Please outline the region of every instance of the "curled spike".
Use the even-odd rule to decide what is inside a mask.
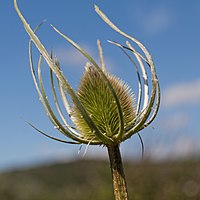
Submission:
[[[42,44],[39,39],[31,28],[28,24],[23,16],[20,11],[18,7],[17,2],[18,1],[14,0],[14,5],[15,9],[23,24],[26,31],[37,48],[47,63],[61,83],[62,87],[66,90],[72,99],[75,104],[77,104],[83,116],[91,128],[91,130],[95,130],[95,134],[103,141],[106,143],[112,143],[112,139],[109,138],[102,134],[97,128],[89,116],[77,97],[77,96],[70,85],[68,81],[58,67],[53,61],[45,48]],[[84,143],[87,142],[82,139]]]
[[[105,74],[106,70],[107,72],[106,67],[104,60],[103,52],[100,40],[97,40],[97,44],[99,52],[100,59],[102,70]]]
[[[69,38],[65,35],[62,33],[52,25],[51,25],[56,32],[60,35],[66,40],[79,51],[89,60],[98,71],[101,75],[104,80],[107,84],[109,88],[112,93],[116,103],[118,109],[118,113],[120,122],[120,127],[119,132],[116,137],[117,139],[122,138],[122,136],[124,133],[124,122],[122,110],[119,100],[118,96],[117,96],[115,91],[112,86],[110,82],[107,78],[105,74],[103,73],[102,69],[101,69],[90,55],[76,43]],[[102,134],[101,135],[101,139],[104,136],[107,141],[112,143],[112,140],[109,141],[109,138],[106,138],[106,136]]]
[[[58,139],[60,138],[56,138],[52,136],[51,136],[44,132],[39,129],[31,123],[26,121],[27,125],[28,124],[34,129],[38,132],[47,137],[51,139],[62,143],[73,144],[81,144],[78,142],[69,141]]]

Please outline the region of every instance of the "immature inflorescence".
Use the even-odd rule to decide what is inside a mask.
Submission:
[[[15,8],[26,30],[30,37],[29,53],[31,70],[34,82],[39,96],[47,114],[53,124],[59,131],[70,139],[70,141],[64,141],[57,138],[54,138],[32,126],[46,136],[63,142],[70,143],[101,145],[119,144],[145,128],[153,121],[157,114],[160,102],[160,90],[154,63],[151,56],[144,46],[139,41],[122,31],[112,23],[102,11],[95,5],[95,10],[100,17],[114,30],[121,35],[129,40],[126,42],[126,46],[120,44],[116,42],[109,41],[121,49],[136,69],[136,76],[138,79],[138,93],[136,96],[127,84],[119,78],[107,72],[105,65],[101,46],[99,41],[98,43],[101,65],[98,65],[90,55],[76,43],[66,36],[53,26],[53,29],[78,50],[88,59],[83,77],[81,79],[77,91],[73,90],[67,79],[62,72],[58,61],[52,58],[52,55],[50,55],[28,24],[18,8],[16,0],[14,0]],[[41,65],[41,60],[44,58],[50,68],[52,92],[60,120],[53,110],[48,99],[42,82]],[[71,122],[67,122],[65,115],[61,112],[58,99],[58,95],[55,89],[54,85],[53,75],[57,79],[60,97],[71,119],[75,126],[71,127]],[[38,64],[38,78],[36,75],[32,60],[32,53],[31,48],[33,42],[40,53]],[[138,52],[129,41],[134,43],[140,50]],[[72,98],[69,102],[67,97]],[[150,81],[147,75],[150,75]]]
[[[79,87],[77,91],[77,95],[80,101],[85,108],[87,112],[96,125],[99,130],[104,134],[111,138],[119,132],[120,123],[118,115],[118,112],[115,100],[107,84],[102,78],[101,74],[91,64],[87,63],[85,68],[85,72],[80,82]],[[107,78],[110,82],[118,97],[121,105],[124,121],[124,127],[126,131],[132,127],[135,116],[135,97],[128,84],[123,81],[119,78],[106,72],[105,73]],[[91,130],[87,123],[85,121],[76,105],[74,105],[73,110],[72,116],[72,120],[74,123],[77,130],[81,132],[83,136],[89,139],[98,139],[95,134]]]

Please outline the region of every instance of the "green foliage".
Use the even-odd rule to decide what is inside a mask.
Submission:
[[[113,195],[110,171],[106,161],[78,161],[66,164],[60,164],[38,168],[11,172],[0,174],[0,199],[5,200],[86,200],[90,199],[101,200],[110,200],[114,199]],[[186,161],[182,162],[152,163],[146,162],[134,164],[126,163],[125,162],[126,174],[128,178],[127,182],[129,191],[130,200],[195,200],[200,199],[200,187],[199,189],[200,177],[199,169],[200,167],[200,162],[194,161]]]

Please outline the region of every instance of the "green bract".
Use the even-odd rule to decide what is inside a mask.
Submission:
[[[79,51],[88,59],[85,72],[81,80],[77,91],[74,91],[67,79],[61,71],[58,60],[52,58],[38,38],[35,33],[28,24],[18,8],[16,0],[14,0],[15,8],[23,24],[26,31],[30,37],[29,51],[31,71],[36,88],[40,99],[48,116],[55,128],[70,139],[70,141],[61,140],[53,137],[41,131],[32,125],[33,127],[46,136],[59,141],[69,143],[100,145],[107,145],[118,144],[127,139],[149,125],[154,119],[158,112],[160,101],[160,89],[153,61],[151,56],[144,46],[139,41],[122,31],[112,23],[102,11],[95,5],[95,9],[98,15],[115,31],[127,39],[126,46],[110,41],[109,42],[122,50],[133,65],[135,69],[138,82],[138,94],[135,96],[127,84],[123,81],[115,76],[108,73],[104,62],[102,48],[98,40],[98,46],[101,63],[100,67],[89,54],[76,43],[53,26],[54,30]],[[41,60],[44,58],[50,69],[50,81],[55,104],[58,114],[53,110],[47,97],[43,83],[41,71]],[[37,74],[35,72],[32,60],[32,43],[34,43],[40,53]],[[66,115],[61,109],[58,99],[58,92],[67,113],[72,121],[68,121]],[[54,78],[57,78],[58,88],[57,92],[55,88]],[[133,44],[140,48],[136,51]],[[72,100],[67,100],[69,96]],[[74,122],[74,127],[70,126]],[[150,75],[150,80],[147,76]]]

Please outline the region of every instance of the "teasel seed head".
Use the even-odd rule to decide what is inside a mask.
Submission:
[[[74,91],[61,70],[58,60],[53,58],[52,54],[49,54],[35,33],[40,25],[33,31],[25,19],[18,8],[17,0],[14,0],[14,6],[23,24],[26,31],[30,37],[29,52],[30,67],[34,83],[40,99],[47,114],[54,127],[71,140],[62,140],[49,135],[29,123],[31,126],[44,135],[52,139],[62,142],[74,144],[107,145],[119,144],[145,128],[154,120],[158,113],[160,102],[160,88],[155,67],[152,57],[143,44],[136,39],[119,29],[116,25],[112,23],[106,15],[95,4],[95,10],[105,23],[111,27],[115,32],[127,39],[125,46],[113,41],[108,41],[112,44],[120,48],[135,68],[136,76],[138,81],[137,102],[134,95],[127,83],[107,71],[103,56],[103,52],[99,40],[98,46],[100,57],[101,65],[98,65],[92,57],[82,48],[76,43],[53,26],[54,30],[86,57],[89,62],[86,65],[85,71],[79,85],[77,91]],[[50,79],[52,92],[57,113],[53,109],[47,97],[42,78],[41,67],[41,62],[43,58],[48,65],[50,70]],[[32,58],[32,43],[34,43],[40,54],[38,61],[38,66],[37,75],[35,71]],[[69,119],[64,115],[59,104],[58,95],[55,88],[54,78],[56,77],[59,94],[62,102],[69,117]],[[137,52],[132,43],[139,49]],[[75,127],[71,124],[74,123]]]
[[[115,100],[107,84],[98,71],[88,62],[85,67],[85,71],[79,85],[77,92],[77,96],[89,115],[96,125],[99,130],[104,134],[111,138],[119,132],[120,123],[118,115],[118,112]],[[124,119],[124,126],[125,130],[130,129],[133,121],[135,117],[135,96],[128,84],[119,78],[107,72],[105,74],[107,78],[110,82],[118,97],[120,102]],[[73,105],[72,119],[78,131],[82,133],[84,138],[85,137],[90,139],[94,138],[98,140],[88,125],[85,121],[76,105]]]

